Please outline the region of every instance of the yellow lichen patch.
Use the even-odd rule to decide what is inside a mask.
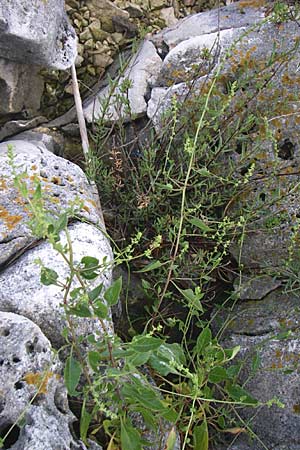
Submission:
[[[244,0],[240,2],[239,1],[238,7],[242,9],[243,8],[247,7],[251,7],[255,8],[262,7],[266,5],[266,1],[264,0]]]
[[[66,178],[68,182],[69,181],[71,183],[75,182],[74,181],[73,176],[72,178],[69,174]]]
[[[53,184],[60,185],[61,183],[61,178],[57,176],[53,176],[51,179],[51,181]]]
[[[47,387],[49,379],[53,377],[54,376],[53,372],[49,372],[45,374],[37,372],[37,373],[30,372],[26,374],[23,378],[26,383],[30,385],[34,385],[38,390],[38,394],[46,394],[47,392]]]
[[[3,190],[7,189],[7,184],[5,179],[1,177],[0,180],[0,191]]]
[[[35,164],[31,166],[31,168],[34,172],[35,171],[37,170],[37,166]]]
[[[90,213],[90,208],[87,206],[85,205],[81,208],[84,210],[89,213]]]
[[[300,414],[300,404],[294,404],[293,407],[293,412],[296,414]]]
[[[1,205],[0,206],[0,221],[2,221],[7,229],[10,231],[14,229],[18,223],[22,220],[22,216],[20,215],[14,215],[10,214],[8,210]]]
[[[86,200],[90,203],[91,203],[92,206],[95,207],[97,206],[95,201],[91,199]]]

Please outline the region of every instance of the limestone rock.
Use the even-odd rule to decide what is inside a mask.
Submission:
[[[121,17],[125,19],[129,19],[129,13],[123,10],[117,6],[109,0],[86,0],[86,5],[90,12],[92,16],[100,20],[103,30],[110,33],[115,31],[113,23],[113,18],[117,17]]]
[[[0,396],[0,431],[2,436],[4,430],[19,420],[23,413],[25,423],[10,450],[57,450],[58,448],[66,450],[83,448],[75,441],[70,430],[70,426],[75,419],[68,406],[66,390],[63,384],[61,376],[61,366],[51,349],[51,344],[36,324],[21,316],[8,312],[0,312],[0,345],[1,349],[0,380],[1,391]]]
[[[246,274],[239,278],[235,280],[234,287],[239,299],[242,300],[260,300],[264,298],[268,294],[276,289],[281,285],[281,281],[275,279],[270,276],[262,274],[252,274],[246,275]]]
[[[265,16],[264,11],[265,11],[264,7],[259,8],[243,7],[238,3],[237,3],[221,8],[220,9],[220,16],[217,8],[206,12],[189,16],[179,21],[171,28],[166,29],[155,35],[150,39],[158,46],[164,43],[171,49],[183,41],[190,38],[220,31],[233,28],[238,28],[250,26],[263,20]],[[218,19],[220,17],[220,24]]]
[[[250,394],[260,401],[265,402],[275,397],[285,405],[283,409],[275,405],[258,409],[244,408],[238,412],[246,422],[250,420],[251,428],[268,448],[279,450],[290,449],[298,450],[300,443],[300,425],[299,406],[300,402],[299,379],[299,356],[300,346],[299,331],[300,327],[299,316],[299,299],[297,295],[277,290],[267,295],[262,301],[248,301],[238,302],[230,312],[227,318],[225,312],[222,313],[221,320],[224,324],[225,318],[227,324],[224,330],[223,341],[224,348],[231,348],[235,346],[242,346],[238,358],[244,362],[239,381],[242,385],[246,381],[245,387]],[[231,447],[228,442],[226,446],[215,447],[219,450],[230,448],[238,450],[261,450],[265,448],[256,440],[252,441],[246,436],[241,434]],[[255,371],[252,364],[254,356],[258,355],[259,366]]]
[[[51,67],[57,69],[65,69],[71,66],[75,59],[76,55],[76,38],[74,30],[69,23],[64,10],[64,0],[49,0],[45,1],[33,0],[24,0],[21,2],[17,0],[1,0],[0,9],[0,57],[9,59],[20,63],[40,65],[46,67]]]
[[[0,166],[1,170],[0,187],[0,246],[1,252],[0,265],[2,265],[29,245],[36,241],[28,227],[29,213],[23,200],[13,185],[12,168],[8,165],[7,150],[7,145],[12,145],[16,166],[20,166],[18,172],[27,171],[28,186],[33,187],[33,176],[39,177],[44,195],[46,209],[55,214],[65,210],[69,204],[78,198],[84,203],[80,214],[88,220],[94,223],[100,223],[97,206],[89,184],[82,170],[74,164],[50,153],[42,143],[37,144],[21,140],[14,140],[0,144]]]
[[[54,269],[59,275],[59,279],[64,282],[69,274],[69,270],[66,264],[52,248],[48,242],[42,242],[24,254],[12,265],[0,273],[0,310],[14,312],[22,315],[34,321],[41,329],[54,346],[58,348],[63,344],[64,340],[61,334],[66,325],[63,306],[63,294],[61,288],[54,285],[45,286],[40,283],[40,268],[36,261],[40,259],[45,267]],[[93,226],[85,223],[76,223],[68,227],[74,255],[74,264],[79,263],[82,257],[87,256],[97,257],[101,265],[104,257],[110,265],[112,261],[111,249],[107,239],[100,230]],[[92,333],[104,334],[99,322],[88,318],[74,320],[76,336],[86,336]],[[93,288],[102,282],[104,286],[103,292],[110,286],[112,277],[110,266],[92,283]],[[108,332],[112,332],[111,324],[108,320],[106,324]],[[65,245],[67,240],[63,234],[61,241]]]
[[[229,47],[245,30],[245,28],[232,29],[224,30],[219,32],[206,34],[188,39],[181,42],[169,52],[163,62],[162,69],[157,81],[159,85],[168,85],[177,83],[200,77],[209,73],[219,60],[225,49]]]
[[[107,121],[116,121],[121,118],[126,121],[133,117],[137,117],[145,114],[147,107],[145,97],[151,84],[155,82],[156,77],[159,72],[162,62],[154,46],[151,42],[146,40],[141,45],[136,55],[131,60],[124,74],[120,79],[114,93],[110,99],[110,104],[105,113],[105,117]],[[84,113],[87,121],[91,122],[101,116],[103,109],[103,104],[108,97],[110,92],[110,87],[106,86],[84,104]],[[118,96],[121,96],[121,86],[126,80],[130,80],[130,86],[128,90],[129,110],[124,101],[119,104]]]
[[[38,116],[31,119],[25,120],[12,120],[7,122],[1,127],[0,132],[0,142],[5,139],[12,136],[20,134],[25,131],[36,127],[41,124],[48,121],[47,120],[46,118],[42,116]]]
[[[37,112],[40,106],[40,100],[42,95],[44,82],[42,78],[38,73],[38,68],[28,64],[16,63],[0,57],[0,94],[1,98],[0,107],[0,118],[7,115],[20,114],[24,116],[31,116]],[[0,44],[0,56],[1,54],[1,42]]]

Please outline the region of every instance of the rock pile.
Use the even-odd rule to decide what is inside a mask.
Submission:
[[[274,154],[274,141],[254,130],[248,137],[254,153],[256,139],[261,146],[254,173],[257,177],[247,198],[235,203],[232,208],[243,210],[245,202],[256,201],[260,212],[244,237],[242,253],[237,254],[238,243],[233,244],[229,252],[241,263],[242,278],[236,283],[236,296],[239,300],[230,312],[224,341],[227,346],[241,345],[241,356],[249,355],[241,374],[250,392],[260,400],[267,400],[276,396],[286,407],[261,408],[252,418],[250,411],[241,412],[243,419],[251,421],[251,428],[265,444],[274,450],[300,450],[299,338],[298,295],[284,291],[283,283],[275,278],[269,269],[290,269],[287,264],[298,264],[299,255],[291,247],[291,242],[296,245],[299,228],[299,166],[300,162],[298,102],[300,53],[297,44],[300,39],[300,29],[297,23],[269,20],[269,3],[244,0],[221,9],[193,15],[177,22],[174,26],[144,40],[128,64],[121,78],[115,76],[115,92],[104,119],[109,123],[120,120],[129,122],[141,118],[150,120],[159,133],[162,129],[165,114],[174,96],[181,102],[188,95],[197,96],[234,42],[236,52],[230,61],[225,61],[222,68],[225,80],[238,81],[242,66],[254,70],[249,80],[255,79],[256,69],[266,62],[287,52],[290,56],[278,67],[269,96],[256,100],[257,111],[264,111],[276,141]],[[66,405],[64,389],[60,383],[60,365],[51,354],[50,343],[59,348],[64,321],[57,289],[39,286],[39,272],[33,261],[39,256],[50,266],[55,263],[59,272],[65,277],[67,267],[57,262],[48,244],[37,241],[30,235],[25,224],[26,212],[16,197],[6,157],[7,143],[13,145],[17,162],[27,168],[29,180],[34,173],[56,201],[50,207],[62,211],[69,200],[79,194],[84,204],[81,216],[86,222],[77,221],[69,225],[70,234],[74,240],[75,258],[80,259],[86,250],[100,260],[105,256],[112,258],[109,244],[99,228],[101,224],[87,180],[79,168],[51,153],[48,148],[57,148],[60,133],[76,129],[76,116],[73,109],[47,125],[50,136],[44,134],[45,127],[34,129],[43,123],[43,117],[32,121],[12,121],[0,130],[3,139],[12,136],[16,130],[32,129],[0,145],[0,165],[3,175],[0,180],[0,227],[1,235],[0,312],[1,344],[6,340],[9,350],[0,360],[0,380],[5,380],[7,370],[9,375],[5,390],[8,398],[16,399],[16,409],[8,413],[6,403],[0,402],[0,427],[5,431],[12,423],[32,394],[30,374],[42,371],[47,364],[56,375],[47,380],[47,392],[38,393],[38,402],[32,402],[28,411],[30,421],[16,438],[12,449],[29,449],[29,440],[37,431],[29,426],[45,419],[46,409],[53,417],[53,426],[60,430],[62,449],[85,448],[70,435],[69,424],[73,419]],[[133,19],[139,19],[146,6],[140,2],[103,2],[112,14],[99,17],[93,0],[88,0],[85,6],[77,1],[69,0],[67,8],[80,35],[78,66],[89,67],[91,74],[101,74],[114,55],[106,49],[117,46],[133,32]],[[29,69],[25,63],[2,59],[7,98],[1,107],[2,118],[15,113],[24,119],[24,109],[37,110],[39,98],[29,100],[30,90],[40,92],[40,79],[32,78],[35,84],[20,99],[15,88],[23,77],[29,77]],[[84,101],[84,111],[87,121],[92,122],[103,113],[102,104],[109,96],[108,80],[102,80],[93,94]],[[244,433],[231,442],[220,443],[218,450],[262,450],[264,444],[250,441]],[[130,108],[116,108],[115,100],[122,91],[122,85],[128,78],[130,82],[128,98]],[[173,7],[170,2],[149,0],[149,7],[157,11]],[[230,160],[241,161],[241,150],[233,148],[224,164],[225,171]],[[93,323],[78,321],[82,333],[93,332]],[[280,201],[266,202],[267,195],[277,195],[277,191],[285,192]],[[103,276],[104,285],[110,285],[111,275],[109,270]],[[53,49],[49,49],[47,65],[53,67]],[[194,1],[184,0],[188,9],[196,6]],[[272,177],[274,163],[281,176]],[[272,105],[272,116],[268,118],[266,105]],[[195,78],[194,65],[202,69]],[[255,372],[250,359],[257,361]],[[17,68],[15,79],[11,67]],[[76,59],[73,52],[69,63]],[[48,448],[54,450],[53,444],[49,442]],[[31,76],[38,76],[33,69]],[[253,89],[250,81],[247,89]],[[215,56],[208,60],[207,54]],[[190,83],[194,76],[192,90]]]

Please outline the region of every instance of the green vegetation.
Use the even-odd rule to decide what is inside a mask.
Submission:
[[[91,436],[109,450],[139,450],[157,442],[158,448],[170,450],[174,448],[176,439],[180,438],[182,450],[206,450],[222,433],[237,434],[252,431],[239,414],[240,407],[258,408],[264,405],[248,393],[246,386],[238,383],[243,362],[238,358],[239,347],[224,348],[220,340],[225,327],[216,325],[219,308],[234,304],[233,282],[242,272],[243,242],[262,217],[265,230],[281,227],[283,223],[294,224],[286,264],[276,276],[285,276],[294,262],[300,222],[286,209],[286,199],[300,190],[288,177],[290,168],[281,166],[281,140],[277,116],[288,115],[288,104],[275,102],[273,98],[284,98],[286,74],[281,72],[298,48],[296,41],[294,47],[288,51],[274,50],[267,60],[259,61],[254,46],[246,52],[236,43],[227,53],[220,67],[200,86],[190,81],[188,94],[181,104],[173,97],[171,109],[163,116],[160,133],[155,133],[148,124],[142,131],[148,135],[142,146],[137,136],[128,144],[126,137],[126,125],[119,123],[109,127],[100,118],[93,135],[93,149],[87,170],[98,183],[115,254],[115,265],[122,265],[139,276],[144,293],[145,302],[138,315],[134,315],[127,297],[127,321],[119,330],[120,337],[111,333],[109,307],[117,304],[122,288],[122,278],[118,278],[106,291],[101,283],[95,286],[97,279],[107,268],[109,263],[86,255],[78,265],[74,263],[71,242],[67,228],[68,220],[79,212],[82,205],[76,204],[58,218],[45,211],[40,183],[36,178],[34,192],[29,192],[24,176],[15,168],[15,183],[32,213],[31,227],[33,233],[48,239],[70,268],[68,280],[61,280],[53,268],[44,267],[41,260],[41,282],[46,285],[54,284],[63,288],[62,301],[67,316],[66,345],[70,351],[65,367],[65,380],[70,396],[80,400],[80,437],[84,443]],[[76,317],[95,318],[99,323],[99,336],[82,336],[79,341],[75,337]],[[129,108],[126,92],[130,86],[127,82],[118,98],[119,107]],[[239,258],[233,258],[230,248],[235,245],[239,248]],[[252,363],[253,373],[258,369],[260,361],[257,357]],[[272,216],[274,204],[282,213],[276,217]],[[277,9],[275,21],[281,20],[283,10]],[[8,155],[14,168],[13,149]],[[268,403],[283,406],[273,398]],[[88,344],[88,351],[83,352],[83,344]],[[293,84],[300,81],[295,73]],[[281,82],[276,85],[274,73]],[[299,281],[293,278],[293,289]],[[278,176],[284,169],[287,176]],[[67,244],[60,242],[63,234]],[[263,194],[268,190],[268,200]],[[109,142],[112,134],[114,145]],[[226,71],[221,70],[229,63]]]

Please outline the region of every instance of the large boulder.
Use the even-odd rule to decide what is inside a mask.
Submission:
[[[45,208],[55,214],[65,211],[72,202],[79,200],[83,204],[79,215],[89,221],[96,224],[101,223],[95,197],[86,177],[81,169],[76,165],[48,151],[41,141],[12,140],[0,144],[0,166],[1,170],[0,185],[0,247],[1,251],[0,262],[2,266],[13,257],[17,256],[25,250],[27,246],[38,240],[33,236],[28,226],[30,214],[26,206],[26,201],[22,199],[13,182],[13,167],[9,165],[7,153],[9,145],[14,153],[14,162],[18,174],[26,170],[26,180],[29,190],[34,188],[34,177],[41,183],[44,199]]]
[[[79,442],[75,441],[70,428],[75,419],[68,406],[67,395],[61,375],[61,365],[52,350],[50,342],[43,334],[37,325],[24,317],[11,313],[0,312],[0,344],[1,348],[0,363],[0,433],[3,437],[10,429],[14,425],[5,442],[5,447],[14,450],[58,450],[85,449]]]
[[[45,1],[35,0],[2,0],[0,6],[0,57],[24,64],[31,64],[58,69],[65,69],[71,66],[75,59],[76,55],[76,37],[75,32],[69,23],[64,10],[64,0],[49,0]]]
[[[55,270],[59,277],[60,282],[65,283],[70,274],[70,268],[48,242],[42,242],[24,254],[12,265],[0,273],[0,311],[8,311],[23,315],[36,323],[55,347],[59,348],[65,342],[62,333],[67,324],[63,306],[64,294],[61,287],[55,285],[45,286],[40,283],[41,269],[37,261],[41,261],[45,267]],[[90,283],[91,289],[103,282],[103,294],[112,281],[111,267],[113,258],[108,240],[99,229],[92,225],[84,223],[73,223],[68,229],[72,246],[74,265],[78,265],[83,257],[90,256],[98,259],[100,264],[104,264],[100,272],[100,276]],[[106,330],[102,329],[102,324],[93,318],[84,318],[73,320],[76,337],[87,336],[92,333],[103,336],[106,332],[113,333],[112,322],[103,320]],[[61,243],[66,246],[66,236],[62,234]],[[73,288],[78,287],[78,281],[73,283]]]
[[[268,448],[279,450],[298,450],[300,446],[300,414],[299,363],[300,342],[299,335],[299,296],[277,290],[269,294],[262,300],[244,301],[233,308],[227,317],[223,312],[222,321],[228,320],[223,336],[223,342],[226,347],[240,346],[241,348],[238,358],[242,363],[239,380],[249,393],[259,401],[264,402],[276,399],[284,406],[278,406],[277,401],[271,406],[261,407],[257,409],[245,408],[238,412],[249,426],[249,434],[241,433],[231,446],[228,442],[215,448],[222,450],[229,448],[237,450],[262,450]],[[258,436],[259,440],[255,439],[254,435]],[[253,297],[254,291],[249,295]]]
[[[153,83],[155,83],[161,67],[162,61],[151,41],[145,40],[141,45],[137,52],[131,59],[123,74],[113,82],[116,84],[113,91],[111,84],[103,88],[84,103],[84,114],[87,121],[92,122],[102,117],[108,122],[121,120],[125,121],[145,115],[147,108],[146,97]]]
[[[1,96],[0,111],[0,121],[2,116],[17,115],[25,118],[34,114],[40,109],[40,101],[43,90],[44,83],[42,78],[39,74],[39,68],[35,66],[13,62],[7,59],[0,58],[0,92]]]

